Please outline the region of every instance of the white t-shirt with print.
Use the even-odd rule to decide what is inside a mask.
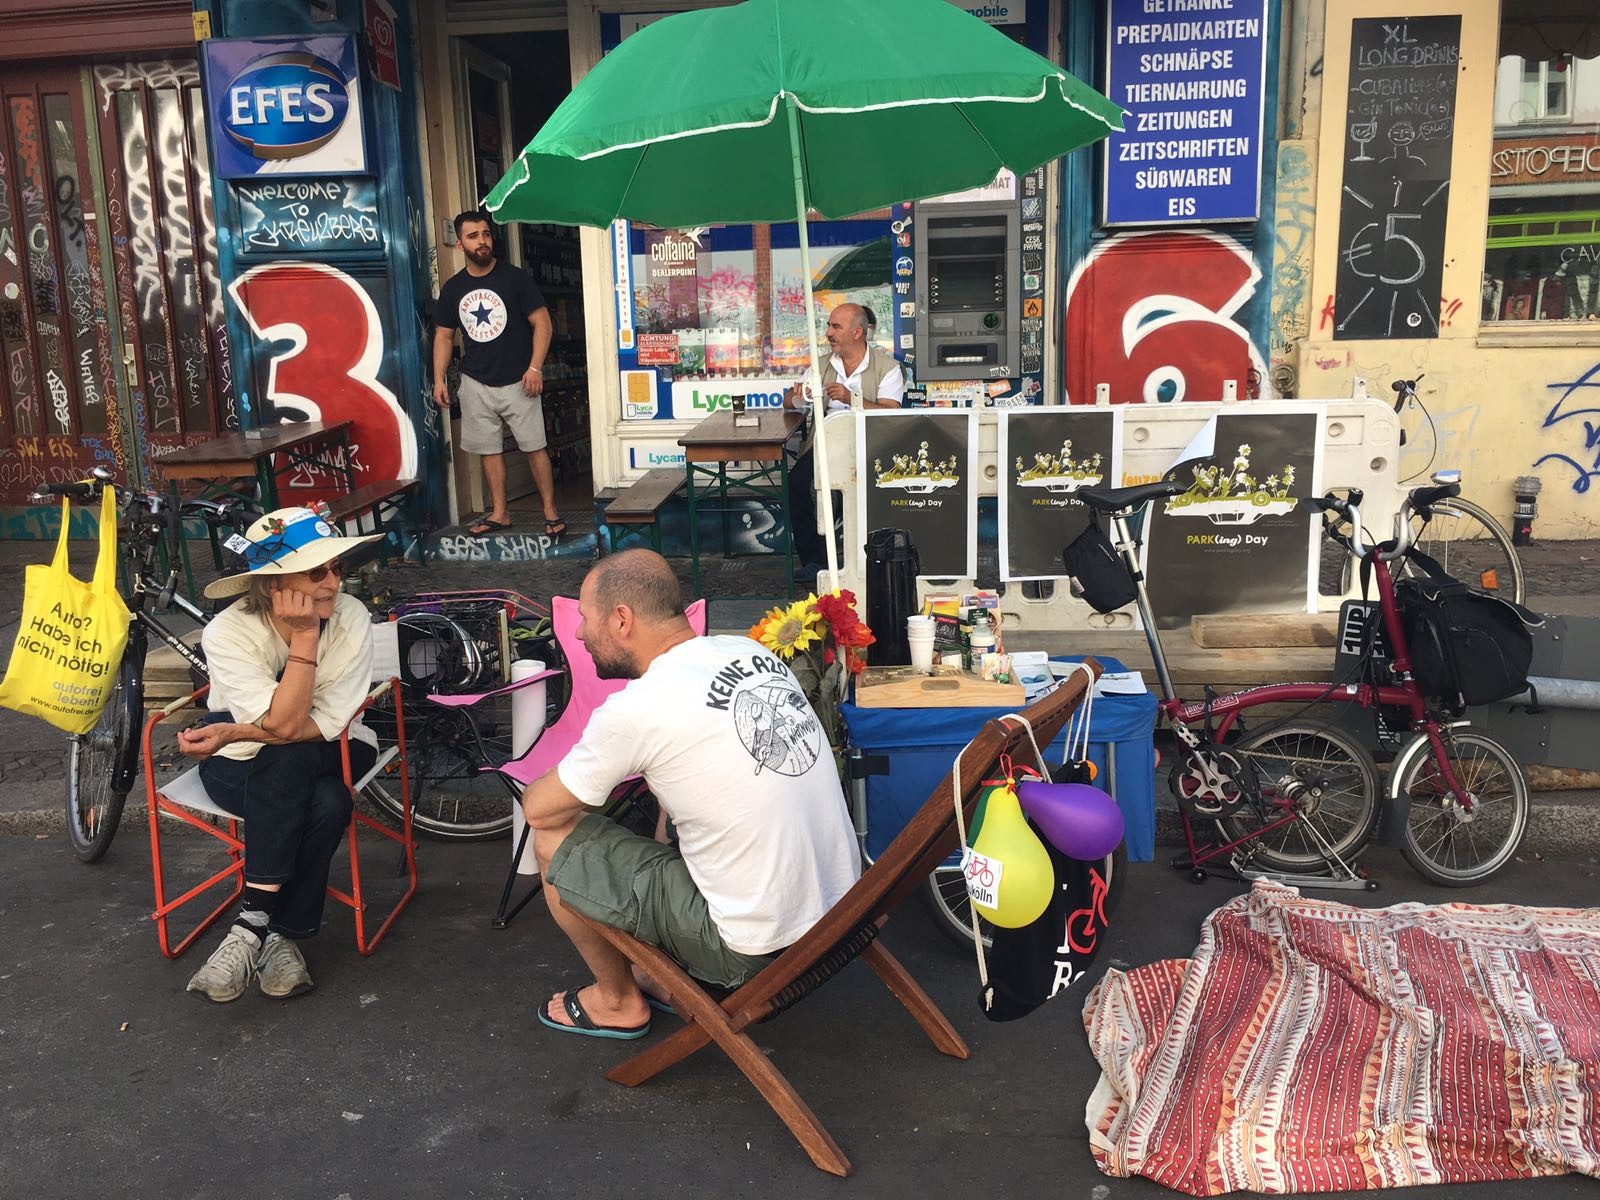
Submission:
[[[858,851],[835,764],[821,727],[791,670],[758,643],[738,635],[695,637],[656,657],[643,675],[606,700],[591,717],[580,742],[557,767],[559,779],[585,806],[600,807],[620,781],[641,774],[674,824],[685,864],[727,946],[743,954],[766,954],[793,944],[844,895],[860,875]]]
[[[201,638],[211,679],[207,705],[212,712],[230,712],[236,722],[258,724],[270,709],[280,675],[288,663],[289,649],[265,613],[246,613],[238,603],[218,614],[205,628]],[[338,593],[332,614],[318,639],[316,675],[310,715],[327,741],[336,740],[364,701],[372,685],[373,655],[371,616],[365,605],[353,596]],[[264,743],[241,740],[220,749],[220,756],[242,760],[253,759]],[[376,747],[376,735],[359,723],[351,729],[353,737]]]

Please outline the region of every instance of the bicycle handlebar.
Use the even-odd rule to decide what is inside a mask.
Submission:
[[[1364,494],[1358,489],[1351,489],[1348,498],[1341,498],[1331,493],[1311,501],[1312,505],[1324,514],[1333,512],[1352,526],[1349,537],[1335,533],[1331,536],[1343,543],[1359,558],[1371,557],[1387,562],[1404,557],[1413,547],[1418,532],[1411,520],[1414,513],[1430,516],[1430,506],[1439,500],[1459,495],[1459,483],[1449,483],[1433,487],[1416,489],[1406,496],[1395,518],[1395,534],[1391,542],[1369,545],[1363,539],[1360,506]],[[1332,531],[1332,526],[1325,523],[1325,527]]]

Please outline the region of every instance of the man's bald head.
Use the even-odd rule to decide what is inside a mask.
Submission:
[[[608,556],[598,562],[590,571],[596,605],[600,610],[610,610],[621,604],[629,607],[637,619],[646,624],[654,624],[684,616],[682,588],[673,570],[661,555],[646,549],[629,549]]]

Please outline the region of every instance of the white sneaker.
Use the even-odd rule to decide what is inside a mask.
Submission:
[[[287,998],[301,994],[312,989],[314,985],[301,952],[294,941],[274,932],[268,934],[258,962],[260,988],[264,995],[274,998]]]
[[[187,991],[198,994],[214,1002],[223,1003],[234,1001],[242,995],[257,972],[262,953],[262,939],[237,925],[233,925],[222,942],[187,984]]]

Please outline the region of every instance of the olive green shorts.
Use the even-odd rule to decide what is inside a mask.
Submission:
[[[727,947],[709,914],[706,902],[693,881],[677,848],[633,833],[607,818],[593,812],[584,814],[553,854],[546,876],[564,905],[594,920],[623,931],[668,953],[695,979],[723,988],[737,988],[771,963],[778,955],[747,955]]]

